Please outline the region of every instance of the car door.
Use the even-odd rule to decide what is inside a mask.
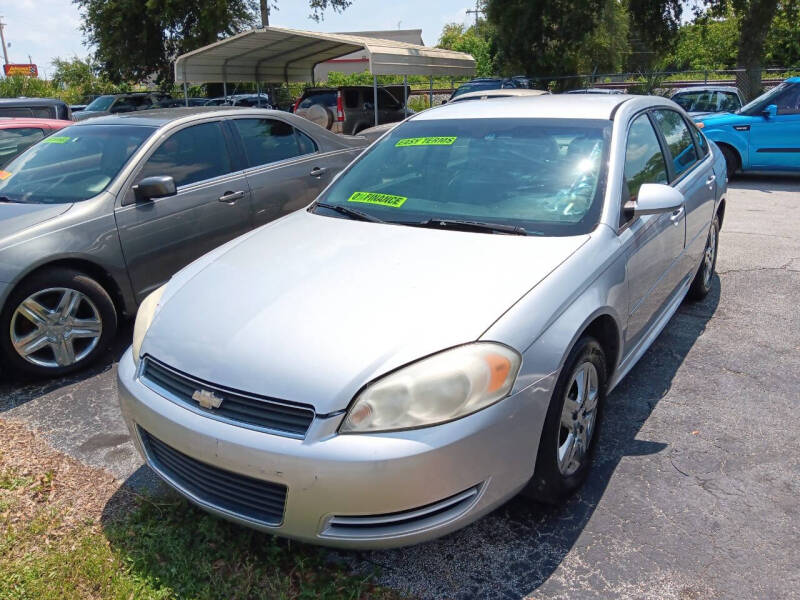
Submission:
[[[800,169],[800,84],[786,85],[785,90],[772,101],[777,107],[777,115],[769,117],[756,118],[750,128],[750,151],[751,165],[756,168],[765,169],[785,169],[789,170]]]
[[[665,142],[669,159],[668,163],[672,185],[684,195],[686,240],[685,249],[680,268],[674,273],[677,277],[673,284],[678,284],[684,275],[692,271],[699,265],[705,244],[714,209],[717,182],[712,167],[712,160],[706,148],[705,152],[696,145],[696,127],[688,123],[679,112],[669,109],[658,109],[653,112],[654,120]]]
[[[620,238],[627,247],[627,274],[630,300],[628,322],[625,334],[625,352],[629,352],[637,345],[648,330],[648,326],[659,314],[673,292],[676,279],[674,273],[684,248],[685,222],[682,210],[676,214],[645,215],[625,221],[626,215],[622,217]],[[663,139],[657,134],[649,113],[640,113],[630,121],[626,141],[624,171],[623,202],[636,200],[640,187],[646,183],[658,183],[665,184],[669,183],[668,154],[663,146]]]
[[[319,153],[317,144],[306,134],[284,121],[276,118],[251,118],[233,118],[231,122],[243,145],[247,167],[246,174],[252,194],[252,203],[255,227],[261,225],[309,204],[330,180],[332,174],[329,168],[329,159],[323,154]]]
[[[203,254],[250,229],[252,225],[249,190],[244,172],[231,151],[230,142],[218,120],[187,126],[171,134],[158,145],[131,179],[115,212],[121,245],[137,301],[141,301],[147,293],[167,280],[178,270]],[[141,202],[136,201],[131,186],[147,177],[160,175],[172,176],[177,186],[177,195]]]

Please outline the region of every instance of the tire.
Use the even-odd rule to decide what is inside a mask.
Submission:
[[[333,114],[329,108],[325,106],[317,104],[315,104],[306,110],[304,117],[326,129],[330,129],[333,122]]]
[[[741,165],[739,156],[735,150],[729,146],[723,144],[719,146],[726,162],[727,180],[732,180],[739,169]]]
[[[696,301],[701,301],[707,296],[711,289],[718,251],[719,231],[720,231],[719,218],[715,215],[710,226],[702,261],[686,296],[691,300]]]
[[[544,423],[537,455],[534,475],[523,491],[524,495],[536,501],[548,504],[559,504],[581,486],[589,471],[599,423],[601,419],[607,379],[605,354],[597,340],[589,336],[583,336],[569,353],[555,387]],[[588,388],[591,392],[581,398],[581,387],[578,380],[581,371],[594,382]],[[563,459],[559,460],[563,448],[575,447],[575,459],[570,461],[568,452],[563,453]],[[566,427],[565,422],[576,432],[580,429],[580,433],[570,433]],[[594,400],[592,410],[583,409],[590,404],[592,396]],[[576,418],[576,412],[582,412],[582,417]],[[591,421],[585,419],[592,414]],[[572,446],[568,445],[572,435]],[[568,398],[572,404],[567,406]]]
[[[10,295],[0,316],[0,353],[4,363],[11,373],[23,373],[39,377],[54,377],[77,371],[91,364],[106,351],[117,331],[117,313],[111,297],[98,282],[81,272],[66,268],[52,268],[37,273],[20,283]]]

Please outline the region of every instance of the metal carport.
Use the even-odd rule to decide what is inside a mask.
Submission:
[[[313,81],[315,65],[357,51],[364,50],[369,60],[369,70],[373,77],[376,125],[378,121],[377,96],[377,75],[419,75],[434,76],[460,77],[474,75],[475,62],[471,55],[454,51],[389,40],[343,34],[320,33],[274,27],[250,30],[179,56],[175,62],[175,80],[186,88],[189,83],[197,84],[222,81],[227,97],[227,82],[248,81],[275,83],[298,81]]]

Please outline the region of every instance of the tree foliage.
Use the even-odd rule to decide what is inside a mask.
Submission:
[[[178,55],[256,26],[260,23],[258,0],[72,0],[79,7],[83,20],[82,29],[86,42],[95,48],[94,57],[100,68],[112,82],[131,81],[142,81],[152,77],[166,87],[173,79],[171,64]],[[319,21],[328,7],[340,12],[350,5],[350,0],[309,0],[310,18]],[[272,8],[277,8],[273,1]]]
[[[492,46],[491,35],[488,27],[483,23],[467,28],[463,25],[458,23],[445,24],[438,43],[438,47],[471,54],[476,62],[476,76],[481,77],[487,77],[494,74],[494,70],[491,44]]]

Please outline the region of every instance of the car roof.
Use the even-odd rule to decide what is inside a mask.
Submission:
[[[680,93],[684,93],[698,91],[724,91],[738,93],[738,89],[734,86],[727,86],[705,85],[700,85],[696,86],[691,86],[678,89],[673,92],[673,96]]]
[[[637,97],[623,94],[599,95],[577,95],[545,95],[496,98],[489,102],[451,102],[419,113],[411,118],[415,121],[424,120],[475,118],[532,118],[609,119],[620,104]]]
[[[790,83],[794,84],[796,83],[800,83],[800,77],[792,77],[785,80],[786,83]]]
[[[29,118],[0,118],[0,129],[8,129],[28,127],[41,127],[49,129],[59,129],[74,124],[73,121],[53,119]]]
[[[494,98],[518,96],[533,96],[550,94],[547,91],[540,90],[521,88],[498,88],[500,89],[479,90],[462,94],[452,99],[451,102],[457,102],[477,98]]]
[[[167,123],[183,119],[191,120],[191,117],[200,118],[208,116],[216,116],[237,115],[246,110],[255,110],[248,107],[230,107],[205,106],[201,107],[180,107],[157,109],[152,109],[144,111],[101,116],[77,122],[81,126],[94,124],[117,125],[141,125],[159,127]]]
[[[62,100],[51,98],[26,98],[0,98],[0,105],[4,106],[15,107],[38,106],[51,106],[55,104],[65,104]]]

